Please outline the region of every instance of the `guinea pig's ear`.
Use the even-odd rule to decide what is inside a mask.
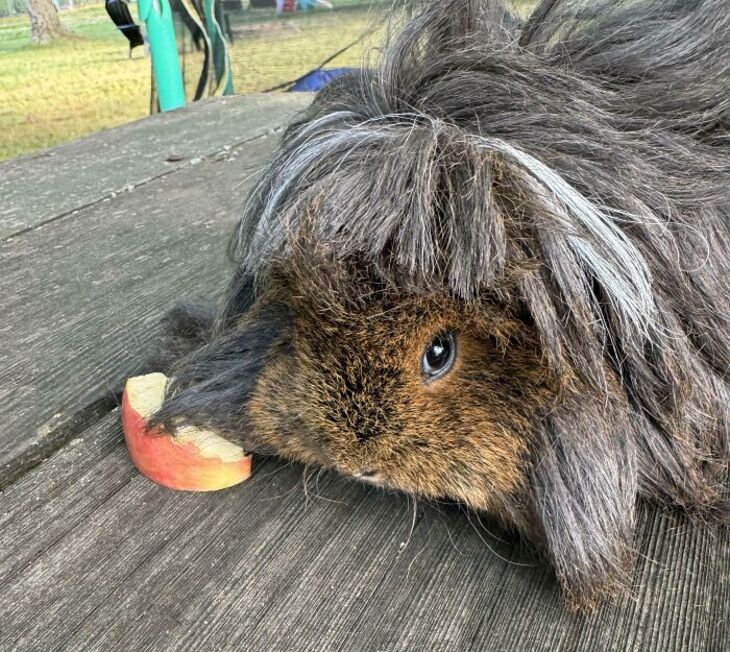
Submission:
[[[252,394],[261,373],[270,359],[274,346],[284,340],[291,320],[289,308],[277,302],[252,307],[245,317],[232,325],[228,331],[216,334],[205,344],[185,357],[172,369],[163,404],[150,421],[151,426],[161,424],[171,433],[182,424],[199,426],[235,437],[245,435],[248,429],[246,405]]]
[[[543,539],[546,552],[552,563],[570,606],[577,608],[590,608],[605,598],[619,593],[627,587],[634,558],[633,545],[637,488],[635,453],[632,443],[631,426],[625,411],[609,402],[602,404],[597,399],[591,403],[582,401],[569,408],[560,406],[540,422],[531,471],[534,517],[538,537]]]

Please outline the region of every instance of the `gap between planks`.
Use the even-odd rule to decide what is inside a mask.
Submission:
[[[3,469],[3,473],[0,477],[0,493],[19,480],[50,457],[61,450],[70,442],[85,431],[97,423],[121,404],[121,389],[98,399],[75,412],[69,420],[65,421],[59,426],[49,431],[41,441],[22,452],[7,463]]]

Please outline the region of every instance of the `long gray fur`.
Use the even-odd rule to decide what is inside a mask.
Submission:
[[[384,280],[417,293],[440,289],[474,303],[494,297],[524,306],[540,336],[546,359],[557,375],[574,377],[592,389],[583,404],[565,406],[536,426],[538,446],[531,476],[535,512],[550,556],[565,586],[581,601],[587,602],[599,583],[622,583],[630,556],[634,503],[638,494],[678,505],[705,517],[728,518],[723,495],[730,453],[730,3],[726,0],[545,0],[522,26],[498,1],[443,0],[406,3],[377,65],[334,82],[317,96],[310,110],[288,130],[281,148],[248,200],[232,249],[239,268],[217,328],[224,330],[273,260],[289,252],[306,217],[316,239],[338,255],[368,261]]]

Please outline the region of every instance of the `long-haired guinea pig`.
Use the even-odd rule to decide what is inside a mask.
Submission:
[[[248,200],[232,245],[237,267],[224,301],[210,323],[204,314],[178,309],[170,317],[175,350],[182,351],[181,337],[190,336],[195,348],[177,361],[159,420],[171,428],[183,421],[214,428],[246,445],[421,497],[452,499],[489,514],[535,543],[552,565],[570,603],[587,607],[625,587],[632,566],[636,503],[640,497],[678,506],[704,519],[726,520],[730,409],[730,17],[726,0],[545,1],[521,24],[497,1],[442,0],[407,6],[408,15],[376,66],[341,77],[322,91],[292,126]]]

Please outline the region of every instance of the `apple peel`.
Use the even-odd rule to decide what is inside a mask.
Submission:
[[[124,435],[130,458],[141,473],[154,482],[171,489],[193,491],[212,491],[227,488],[245,481],[251,474],[251,455],[246,455],[242,448],[211,431],[189,426],[183,426],[177,429],[174,436],[157,427],[147,429],[147,420],[162,404],[167,377],[159,372],[128,378],[122,397],[121,418]]]

